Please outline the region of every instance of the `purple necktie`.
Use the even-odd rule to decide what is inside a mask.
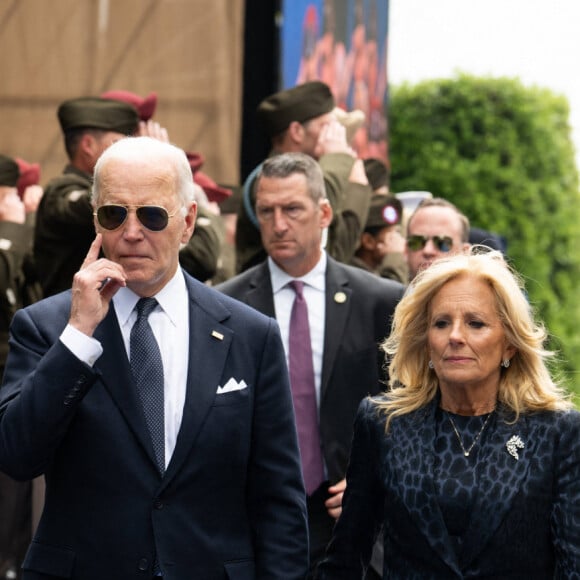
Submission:
[[[318,412],[317,407],[311,342],[308,318],[308,308],[303,295],[304,282],[295,280],[288,284],[294,290],[296,294],[291,313],[289,333],[289,364],[290,380],[293,399],[304,480],[307,494],[311,495],[320,485],[324,480],[323,463],[318,425]]]

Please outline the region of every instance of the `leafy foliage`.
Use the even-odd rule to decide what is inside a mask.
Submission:
[[[543,88],[523,86],[519,80],[504,78],[478,78],[459,73],[454,79],[429,80],[415,85],[405,84],[391,88],[389,111],[390,133],[391,187],[392,191],[425,190],[452,201],[469,217],[473,225],[501,234],[508,240],[508,259],[516,269],[524,275],[530,300],[551,334],[551,347],[559,352],[557,367],[569,388],[580,395],[580,300],[577,293],[580,280],[580,194],[568,119],[570,106],[565,98]]]

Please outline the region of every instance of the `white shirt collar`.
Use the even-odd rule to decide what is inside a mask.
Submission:
[[[313,269],[303,276],[296,278],[292,277],[283,270],[268,256],[268,264],[269,268],[273,293],[275,294],[284,287],[291,281],[297,279],[314,288],[323,292],[325,291],[325,276],[327,261],[327,254],[322,250],[320,259]]]
[[[176,273],[160,291],[154,296],[162,309],[168,317],[172,324],[176,326],[176,322],[183,313],[180,309],[181,301],[177,298],[187,292],[184,275],[181,268],[177,268]],[[134,309],[140,297],[127,287],[123,287],[113,296],[113,301],[119,324],[122,326],[126,324]]]

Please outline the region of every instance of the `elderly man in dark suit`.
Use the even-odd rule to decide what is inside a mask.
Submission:
[[[322,172],[316,161],[303,153],[288,153],[275,156],[265,161],[257,178],[256,207],[263,243],[269,255],[266,261],[222,284],[217,289],[250,305],[269,316],[277,316],[290,365],[290,380],[294,399],[303,471],[308,499],[311,563],[311,573],[324,552],[336,519],[340,512],[354,419],[359,402],[365,395],[377,393],[383,388],[384,362],[377,346],[389,332],[391,315],[403,292],[403,285],[339,263],[328,256],[321,246],[324,231],[332,221],[332,209],[326,197]],[[301,310],[307,310],[305,325],[297,323]]]
[[[70,290],[17,312],[11,330],[11,346],[0,396],[0,468],[16,479],[46,476],[46,501],[40,523],[23,565],[23,580],[68,578],[76,580],[183,579],[303,579],[309,565],[305,498],[288,377],[280,334],[276,322],[192,279],[178,267],[178,251],[193,233],[196,213],[190,167],[183,150],[147,137],[125,138],[110,146],[97,162],[93,198],[97,235]]]

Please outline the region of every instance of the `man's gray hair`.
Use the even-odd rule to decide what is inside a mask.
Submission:
[[[326,199],[326,193],[323,174],[318,162],[311,157],[302,153],[295,152],[276,155],[265,160],[256,178],[256,190],[262,177],[271,178],[286,178],[296,174],[301,174],[305,176],[309,195],[313,201],[317,203],[322,199]]]
[[[194,185],[191,167],[184,151],[174,145],[149,137],[126,137],[109,146],[99,158],[94,168],[94,181],[91,195],[91,199],[94,204],[98,203],[101,185],[101,173],[110,160],[142,161],[155,161],[164,160],[171,170],[175,181],[175,189],[184,209],[188,207],[195,199]]]

